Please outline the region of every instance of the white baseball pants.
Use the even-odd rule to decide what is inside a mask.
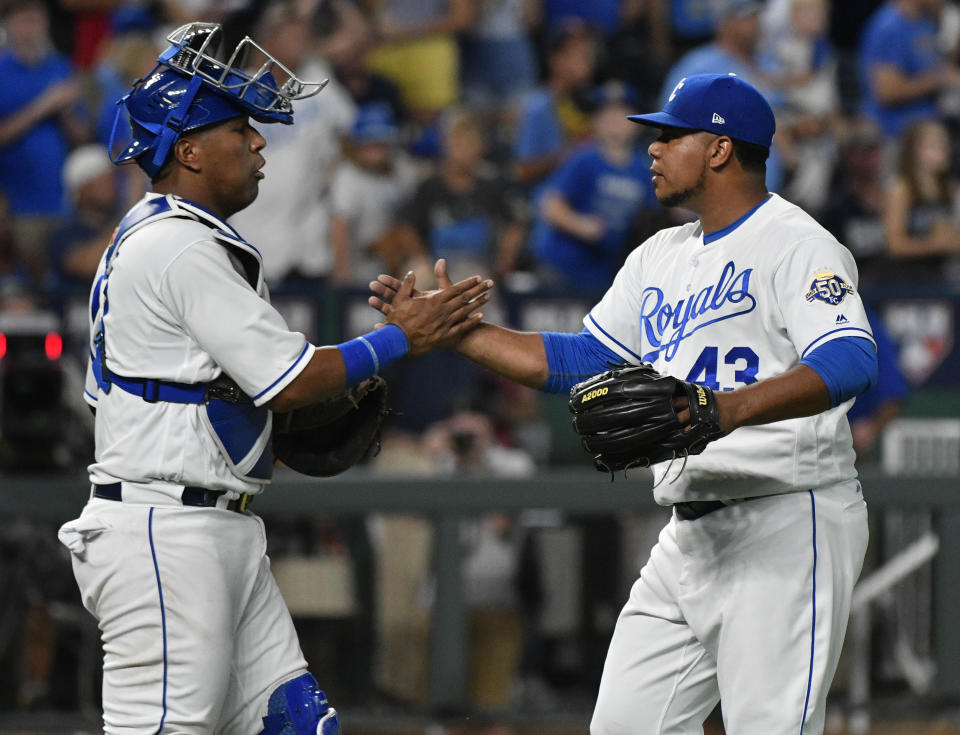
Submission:
[[[99,621],[104,653],[103,703],[104,733],[162,733],[251,735],[260,731],[269,695],[278,684],[307,671],[293,624],[270,570],[263,524],[258,516],[214,508],[138,504],[93,498],[78,519],[62,526],[59,539],[71,550],[73,567],[84,605]]]
[[[835,486],[737,503],[689,522],[672,518],[662,532],[619,617],[608,652],[590,730],[592,735],[702,735],[702,722],[720,700],[727,735],[810,735],[823,733],[826,696],[838,662],[848,618],[853,587],[861,569],[867,543],[867,512],[858,481],[847,482]]]

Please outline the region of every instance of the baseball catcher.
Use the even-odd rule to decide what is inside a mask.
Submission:
[[[264,273],[264,254],[227,221],[257,199],[266,161],[260,124],[293,124],[293,103],[319,92],[326,82],[305,81],[248,36],[221,52],[221,25],[195,21],[172,32],[156,66],[119,99],[114,133],[128,117],[131,138],[113,157],[114,163],[135,162],[150,178],[151,190],[122,217],[99,263],[88,303],[89,353],[83,397],[96,411],[96,444],[87,503],[81,516],[63,524],[57,536],[69,551],[80,595],[98,621],[104,641],[102,696],[103,732],[258,733],[262,735],[337,735],[340,720],[304,659],[293,620],[270,569],[263,523],[248,504],[270,486],[275,456],[298,471],[319,475],[337,474],[374,449],[386,394],[376,375],[405,356],[425,354],[476,328],[494,282],[474,276],[450,288],[414,295],[416,275],[407,273],[404,290],[380,328],[335,345],[316,345],[291,327],[271,303]],[[304,17],[283,21],[303,25]]]
[[[636,366],[622,366],[597,375],[574,386],[570,393],[570,409],[573,414],[573,427],[581,437],[582,445],[593,457],[597,470],[613,472],[701,453],[709,442],[722,435],[715,398],[710,388],[658,373],[650,364]],[[683,423],[677,415],[684,408],[689,408],[689,423]]]

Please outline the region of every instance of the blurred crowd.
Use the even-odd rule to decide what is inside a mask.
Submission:
[[[762,89],[775,107],[778,127],[768,171],[768,186],[816,215],[859,259],[863,284],[895,280],[960,283],[960,217],[953,138],[960,119],[960,5],[950,0],[831,1],[825,0],[365,0],[3,0],[0,42],[0,214],[0,297],[24,296],[55,308],[65,289],[86,288],[115,221],[149,185],[136,167],[113,168],[107,155],[126,144],[127,126],[115,103],[135,79],[149,73],[168,32],[185,21],[220,21],[228,47],[248,33],[301,78],[331,80],[324,92],[297,105],[295,128],[265,128],[267,165],[259,199],[233,223],[246,238],[264,250],[268,279],[274,288],[303,279],[328,287],[362,287],[381,271],[428,269],[434,258],[447,257],[454,277],[478,271],[496,276],[505,287],[601,295],[627,252],[655,229],[685,219],[682,212],[664,212],[654,200],[647,170],[647,131],[623,120],[632,111],[658,108],[685,75],[731,70]]]

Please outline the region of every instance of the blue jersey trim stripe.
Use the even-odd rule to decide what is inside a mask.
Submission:
[[[811,504],[813,557],[812,588],[811,632],[810,655],[807,686],[802,718],[800,725],[800,732],[802,733],[808,710],[812,686],[814,667],[814,662],[816,627],[816,576],[818,556],[817,545],[816,511],[814,493],[810,489],[809,493]]]
[[[299,355],[293,363],[288,367],[286,371],[265,389],[253,397],[254,402],[258,399],[269,392],[289,374],[300,362],[310,346],[309,340]]]
[[[85,388],[84,389],[83,393],[90,398],[95,401],[98,401],[98,397]]]
[[[148,534],[151,552],[157,585],[160,606],[163,653],[162,698],[162,714],[157,731],[157,735],[162,732],[167,710],[166,698],[167,690],[168,661],[167,654],[167,636],[162,585],[158,565],[153,536],[153,520],[155,508],[151,507],[149,512],[148,523]]]
[[[859,332],[867,335],[870,341],[875,345],[875,341],[873,335],[869,330],[858,327],[843,327],[832,330],[821,335],[812,341],[803,351],[800,356],[802,360],[810,350],[822,340],[830,335],[842,332]]]
[[[610,340],[621,348],[630,355],[637,360],[638,364],[644,360],[637,354],[624,345],[611,335],[598,324],[592,314],[588,314],[588,318],[593,325],[605,336]]]
[[[759,208],[773,198],[769,196],[752,208],[739,218],[732,223],[721,229],[711,233],[704,233],[703,238],[704,245],[709,244],[729,234],[735,230],[754,214]]]

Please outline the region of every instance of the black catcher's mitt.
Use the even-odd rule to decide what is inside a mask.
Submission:
[[[385,381],[379,376],[374,376],[355,387],[325,401],[288,412],[274,415],[272,442],[275,459],[296,471],[310,476],[327,477],[339,474],[368,456],[374,456],[380,449],[380,425],[386,413],[387,390]]]
[[[600,374],[576,385],[571,389],[569,405],[573,415],[573,427],[581,436],[581,444],[593,457],[597,470],[612,472],[701,453],[709,442],[721,436],[716,402],[712,389],[658,373],[649,363],[638,366],[622,366]],[[674,399],[686,395],[689,401],[690,423],[686,428],[679,423],[673,404]]]

